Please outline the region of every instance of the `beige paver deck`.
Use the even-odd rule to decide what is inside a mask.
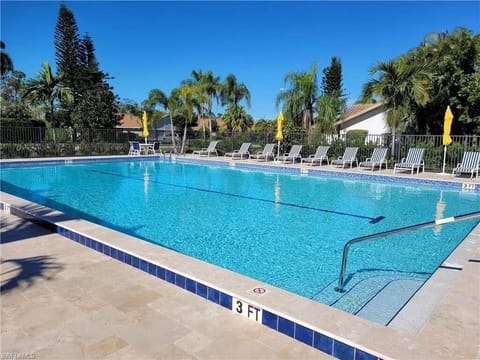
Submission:
[[[119,358],[208,358],[213,359],[236,358],[240,359],[263,358],[329,358],[324,354],[180,289],[56,235],[48,234],[38,237],[22,233],[22,220],[3,214],[2,234],[23,240],[1,243],[2,260],[25,257],[47,256],[44,274],[51,274],[36,280],[30,288],[21,284],[10,291],[2,292],[2,352],[35,352],[37,357],[82,358],[100,357]],[[276,296],[262,300],[262,306],[285,309],[287,315],[300,321],[310,320],[325,331],[381,354],[384,359],[480,359],[480,249],[480,225],[452,257],[462,265],[462,271],[437,273],[441,286],[425,286],[412,303],[412,309],[407,308],[403,320],[388,328],[282,292],[272,291]],[[154,261],[162,261],[182,272],[189,271],[217,284],[230,292],[236,291],[231,282],[251,285],[248,281],[216,270],[162,252],[152,257]],[[68,227],[70,223],[86,234],[111,237],[111,232],[85,223],[61,219]],[[412,177],[478,184],[478,179],[459,178],[429,173],[423,173]],[[2,263],[2,283],[12,275],[9,270],[13,262]],[[146,243],[136,249],[139,256],[151,256],[151,250]],[[115,246],[128,249],[128,238],[115,238]],[[323,166],[330,171],[372,172],[362,169],[346,170]],[[375,173],[393,177],[392,169]],[[411,177],[406,172],[394,176]],[[294,309],[287,305],[298,304]],[[279,166],[270,161],[269,166]],[[417,303],[429,305],[423,308]],[[212,160],[226,160],[221,157]]]

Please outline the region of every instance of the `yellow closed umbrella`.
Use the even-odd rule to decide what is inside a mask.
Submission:
[[[146,111],[144,111],[143,114],[142,118],[143,124],[143,132],[142,134],[145,139],[145,143],[147,143],[147,139],[149,135],[148,126],[148,117]]]
[[[284,119],[283,114],[281,111],[277,118],[277,130],[276,137],[275,137],[277,141],[282,141],[283,139],[283,123]]]
[[[442,174],[445,174],[446,158],[447,146],[451,144],[452,140],[450,136],[452,122],[453,120],[453,114],[451,111],[450,106],[447,106],[444,117],[444,129],[442,142],[444,146],[444,154],[443,163]]]
[[[280,141],[284,140],[283,139],[283,125],[284,119],[283,114],[281,111],[280,113],[277,117],[277,131],[275,139],[278,141],[277,152],[277,158],[278,160],[280,149]]]
[[[444,116],[444,126],[443,141],[443,145],[446,146],[450,145],[452,142],[452,140],[450,136],[452,122],[453,120],[453,115],[449,106],[448,105]]]

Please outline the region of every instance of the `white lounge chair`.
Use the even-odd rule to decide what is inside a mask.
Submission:
[[[239,149],[232,152],[225,153],[225,156],[228,157],[232,157],[232,159],[238,158],[243,159],[244,157],[247,159],[248,159],[250,155],[249,150],[251,143],[243,143]]]
[[[374,148],[371,157],[366,159],[365,161],[359,163],[359,167],[366,167],[371,168],[372,172],[378,165],[380,171],[381,170],[383,165],[385,165],[385,169],[387,169],[387,165],[386,158],[388,152],[388,148]]]
[[[350,164],[350,168],[354,167],[353,166],[354,161],[358,167],[358,161],[356,157],[358,151],[358,147],[347,147],[344,152],[343,156],[338,157],[336,160],[332,160],[331,165],[342,165],[342,168],[344,168],[346,164]]]
[[[480,166],[480,152],[464,152],[462,162],[458,164],[452,171],[452,175],[461,175],[462,173],[466,173],[470,174],[471,179],[475,173],[477,178],[478,177]]]
[[[320,165],[326,160],[328,165],[328,160],[327,153],[329,149],[330,146],[321,146],[323,145],[319,146],[318,147],[315,154],[311,154],[306,158],[302,158],[300,163],[304,163],[309,164],[313,166],[317,163]]]
[[[301,157],[300,153],[303,146],[304,145],[292,145],[292,148],[291,148],[289,153],[284,153],[286,154],[280,155],[277,159],[278,161],[282,161],[284,163],[292,162],[293,164],[297,159],[301,159]]]
[[[400,163],[396,163],[394,166],[394,174],[397,169],[404,170],[411,170],[411,174],[413,175],[413,171],[417,168],[417,175],[419,172],[420,168],[422,168],[422,172],[424,172],[424,160],[423,160],[425,149],[423,148],[410,148],[407,154],[407,157],[402,159]]]
[[[266,144],[262,152],[257,152],[257,154],[253,154],[249,157],[258,161],[264,161],[273,160],[274,158],[274,152],[275,144]]]
[[[208,156],[208,157],[215,154],[217,156],[218,156],[218,152],[217,152],[216,148],[218,141],[212,141],[207,148],[204,148],[199,150],[193,151],[193,155],[194,154],[202,156]]]

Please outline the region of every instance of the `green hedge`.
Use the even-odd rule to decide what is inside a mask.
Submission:
[[[22,158],[45,157],[83,156],[108,155],[124,155],[128,154],[129,148],[129,144],[107,143],[102,142],[96,143],[62,143],[44,142],[46,143],[28,144],[16,144],[12,143],[0,144],[0,158]]]

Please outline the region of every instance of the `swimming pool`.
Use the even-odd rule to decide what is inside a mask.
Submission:
[[[447,189],[333,177],[303,176],[282,173],[195,164],[184,162],[172,163],[157,161],[126,161],[2,168],[1,185],[3,191],[121,231],[312,299],[381,323],[387,323],[404,303],[423,283],[470,231],[477,222],[471,221],[387,238],[353,247],[349,262],[345,294],[334,292],[344,243],[352,238],[398,227],[478,210],[479,194]],[[373,300],[383,291],[381,312]],[[396,296],[388,296],[387,288]]]

